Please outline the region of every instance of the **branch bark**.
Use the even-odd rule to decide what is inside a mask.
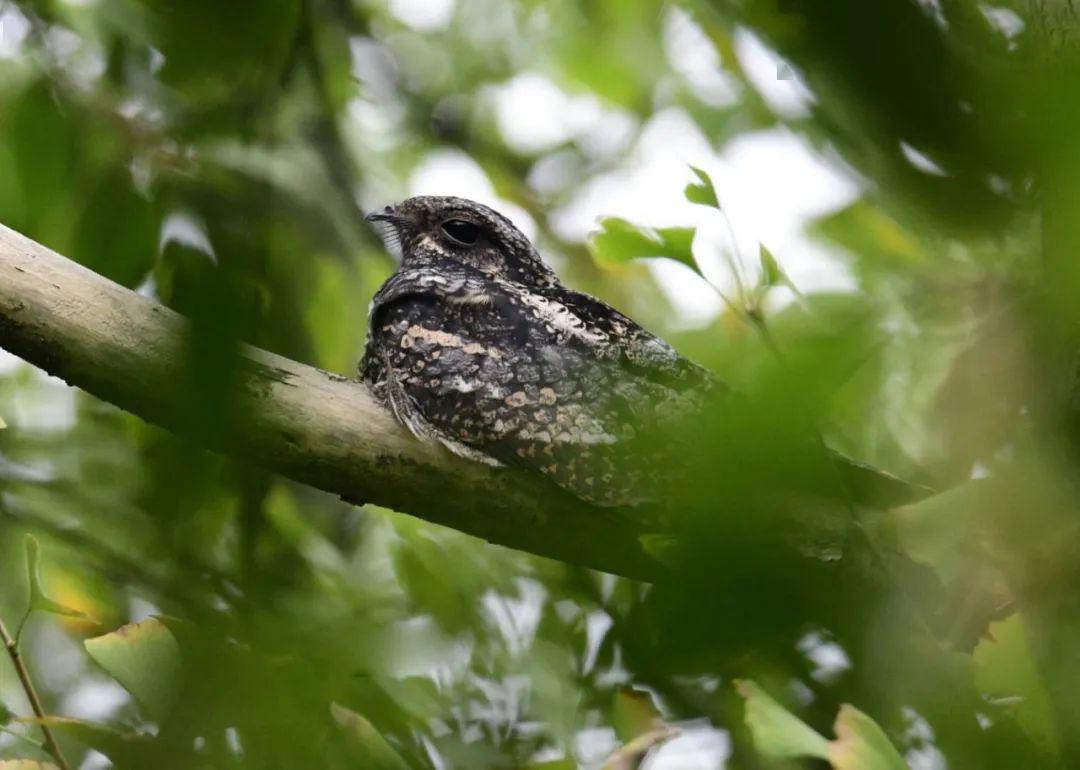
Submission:
[[[592,568],[642,578],[652,577],[658,568],[640,547],[638,524],[614,511],[595,508],[579,501],[540,478],[515,470],[490,468],[457,458],[437,445],[417,441],[401,427],[363,384],[247,345],[241,348],[228,429],[213,436],[193,435],[185,415],[184,370],[190,329],[183,316],[99,275],[0,224],[0,347],[84,390],[146,420],[207,445],[208,449],[236,454],[287,477],[341,496],[349,502],[378,504],[506,546]]]

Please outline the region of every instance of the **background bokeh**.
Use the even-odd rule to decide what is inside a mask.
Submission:
[[[0,361],[0,617],[13,629],[27,608],[26,534],[40,542],[40,584],[51,599],[83,616],[34,611],[19,641],[48,713],[77,719],[54,728],[72,767],[598,768],[617,748],[660,720],[681,730],[642,760],[647,769],[898,766],[790,749],[795,716],[831,740],[840,704],[851,704],[881,728],[884,744],[915,769],[1080,767],[1080,598],[1075,377],[1080,325],[1079,23],[1066,0],[839,0],[801,3],[782,0],[264,0],[0,0],[0,222],[192,318],[190,436],[185,442],[9,357]],[[396,263],[362,213],[413,194],[455,194],[488,203],[511,217],[569,284],[601,296],[719,374],[732,388],[685,459],[702,481],[672,493],[672,530],[644,540],[670,572],[654,587],[505,549],[374,506],[356,507],[197,446],[217,429],[239,340],[347,375],[361,356],[368,301]],[[824,447],[935,492],[899,508],[849,493]],[[3,756],[45,760],[22,688],[6,660],[0,663]],[[140,659],[150,683],[127,679],[91,639],[157,616],[141,629],[168,637],[167,653]],[[695,228],[692,251],[676,238],[668,228]]]

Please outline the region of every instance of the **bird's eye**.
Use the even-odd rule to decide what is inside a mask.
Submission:
[[[480,229],[477,225],[467,221],[459,219],[449,219],[442,223],[442,230],[452,241],[461,246],[473,246],[477,241],[480,234]]]

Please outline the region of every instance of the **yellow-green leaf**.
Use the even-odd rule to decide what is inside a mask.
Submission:
[[[664,721],[656,706],[650,692],[625,686],[615,693],[613,708],[613,726],[620,741],[626,743],[641,735],[664,725]]]
[[[736,681],[737,692],[746,700],[745,719],[757,750],[767,758],[776,759],[803,757],[827,758],[828,741],[772,698],[754,682],[749,680]]]
[[[679,541],[677,537],[666,533],[646,533],[638,536],[639,542],[646,554],[667,567],[677,567],[679,552]]]
[[[1004,620],[990,624],[988,638],[981,639],[973,653],[975,686],[984,694],[992,697],[1014,699],[1011,708],[1017,722],[1035,743],[1056,754],[1058,749],[1053,716],[1044,681],[1035,664],[1026,627],[1021,614],[1015,614]]]
[[[828,744],[828,759],[835,770],[908,770],[908,766],[878,724],[867,715],[848,704],[844,704],[839,711],[834,727],[837,738]]]
[[[372,770],[409,770],[409,766],[404,760],[369,721],[358,713],[336,703],[331,703],[331,713],[335,721],[360,749],[366,767]]]
[[[811,223],[808,227],[811,234],[837,244],[858,257],[896,266],[910,266],[926,263],[928,258],[919,242],[895,220],[870,201],[862,199],[836,212],[827,215]]]
[[[159,619],[151,618],[139,623],[128,624],[111,633],[84,641],[84,645],[91,657],[126,689],[155,721],[162,722],[168,715],[175,699],[181,668],[180,646],[171,632]]]
[[[42,611],[69,617],[86,617],[84,613],[57,603],[47,596],[41,584],[40,573],[40,545],[38,541],[33,535],[27,534],[24,539],[24,544],[28,592],[28,611]]]

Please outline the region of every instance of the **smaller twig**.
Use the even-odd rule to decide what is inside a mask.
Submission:
[[[745,316],[750,325],[757,330],[763,341],[766,346],[778,360],[782,364],[787,364],[787,359],[773,336],[764,316],[759,307],[754,307],[746,311]]]
[[[664,725],[640,735],[615,751],[603,764],[602,770],[637,770],[649,752],[658,745],[672,738],[680,733],[679,728],[668,725]]]
[[[723,250],[722,254],[732,273],[741,299],[746,297],[746,285],[742,276],[743,255],[731,220],[723,206],[716,209],[724,222],[731,245],[731,250]]]
[[[709,287],[715,292],[732,313],[756,331],[761,337],[763,342],[781,362],[785,361],[783,354],[772,335],[759,308],[745,304],[744,291],[737,286],[742,303],[738,303],[733,300],[722,290],[702,274],[698,273]],[[741,288],[741,282],[736,274],[736,280]]]
[[[33,611],[31,606],[29,605],[21,617],[17,626],[13,639],[13,644],[17,647],[21,639],[21,635],[26,623]]]
[[[0,726],[0,733],[7,734],[33,747],[39,751],[46,751],[44,744],[31,738],[23,733],[11,729],[7,727]]]
[[[0,619],[0,639],[5,647],[36,717],[40,720],[44,720],[46,716],[39,697],[34,687],[15,640],[9,632],[5,624]],[[43,734],[44,742],[44,748],[56,761],[61,770],[71,770],[49,727],[41,721],[39,725]]]

